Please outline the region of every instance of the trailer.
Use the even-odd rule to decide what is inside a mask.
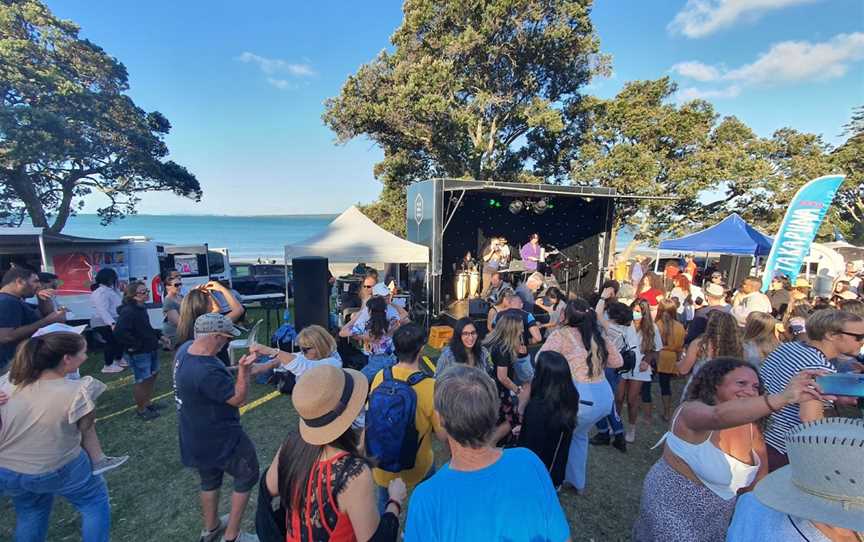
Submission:
[[[5,272],[12,265],[20,265],[57,275],[60,282],[57,292],[57,304],[68,308],[67,321],[87,324],[92,313],[90,294],[95,275],[100,269],[109,268],[116,270],[122,287],[133,281],[143,281],[150,291],[147,307],[154,328],[162,325],[162,277],[170,270],[177,270],[183,278],[185,291],[213,279],[230,285],[230,261],[227,249],[210,249],[207,244],[183,246],[161,243],[142,236],[107,239],[88,238],[48,232],[42,228],[30,227],[13,228],[0,228],[0,273]]]

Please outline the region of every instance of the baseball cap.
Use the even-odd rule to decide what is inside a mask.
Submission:
[[[384,283],[378,283],[373,286],[372,292],[373,296],[390,296],[391,292]]]
[[[237,337],[241,335],[240,329],[235,326],[230,318],[224,315],[217,313],[208,313],[198,317],[195,321],[194,326],[194,334],[196,338],[200,335],[207,334],[218,334],[227,335],[233,337]]]
[[[725,291],[723,287],[717,284],[711,283],[705,287],[705,293],[713,297],[721,297],[725,296]]]
[[[50,333],[61,332],[80,334],[86,329],[87,325],[71,326],[64,323],[53,323],[38,329],[31,337],[39,337]]]

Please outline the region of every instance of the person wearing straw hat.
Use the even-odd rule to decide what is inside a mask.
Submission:
[[[225,541],[252,542],[258,538],[240,531],[240,525],[249,497],[249,492],[258,480],[259,466],[255,447],[241,426],[239,408],[247,401],[250,372],[257,355],[249,354],[239,360],[236,382],[217,355],[229,341],[242,333],[228,316],[217,313],[205,313],[194,321],[194,340],[185,342],[177,351],[174,368],[174,390],[177,409],[181,463],[197,471],[200,479],[200,495],[204,528],[201,533],[201,542],[215,542],[223,532]],[[219,518],[218,511],[220,489],[226,472],[234,478],[234,489],[230,514]]]
[[[363,455],[360,434],[352,428],[352,423],[361,413],[366,402],[369,386],[367,378],[358,371],[320,364],[308,370],[299,378],[292,395],[292,401],[299,418],[299,431],[292,433],[279,449],[265,475],[256,520],[258,533],[262,540],[298,541],[302,540],[334,542],[364,540],[396,541],[398,533],[400,512],[407,493],[405,485],[398,477],[389,483],[387,505],[383,515],[379,514],[375,500],[375,487],[369,462]],[[278,496],[285,513],[285,520],[275,520],[270,501]]]
[[[861,419],[829,418],[796,426],[787,436],[786,443],[789,456],[789,464],[770,474],[757,485],[754,491],[739,498],[727,536],[727,542],[741,542],[755,540],[762,542],[792,542],[796,541],[819,542],[864,541],[864,464],[861,460],[861,451],[864,446],[864,423]]]

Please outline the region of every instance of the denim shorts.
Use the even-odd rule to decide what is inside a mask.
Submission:
[[[514,382],[518,385],[524,385],[532,381],[534,377],[535,371],[531,361],[531,355],[526,355],[528,356],[521,357],[516,360],[514,364]]]
[[[221,468],[198,468],[201,483],[200,487],[202,491],[214,491],[221,488],[224,474],[227,473],[233,477],[234,483],[234,491],[238,493],[245,493],[250,491],[258,481],[259,475],[259,463],[254,445],[247,435],[243,434],[231,455]]]
[[[159,370],[159,355],[158,350],[152,352],[146,353],[133,354],[127,353],[123,355],[133,372],[134,378],[134,383],[140,383],[157,374]]]

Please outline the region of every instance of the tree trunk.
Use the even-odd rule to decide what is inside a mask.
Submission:
[[[35,185],[22,168],[18,168],[9,176],[10,184],[20,200],[24,203],[26,210],[34,227],[48,228],[47,218],[36,190]]]
[[[74,180],[68,179],[63,184],[63,193],[61,203],[58,209],[56,217],[48,232],[55,233],[61,233],[66,224],[70,213],[73,196],[73,188],[75,184]]]

